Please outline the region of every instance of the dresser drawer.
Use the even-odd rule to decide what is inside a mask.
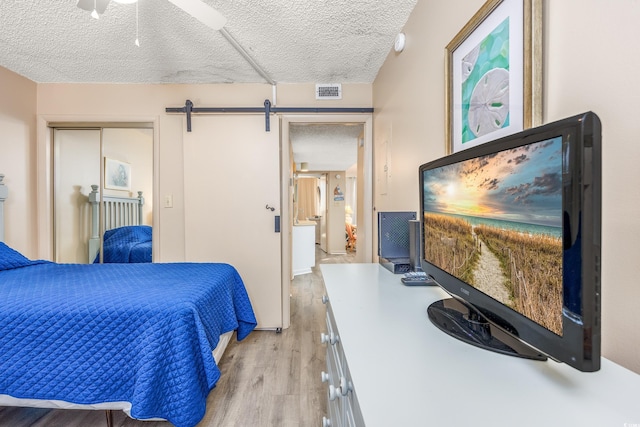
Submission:
[[[327,299],[323,299],[327,307],[326,318],[327,331],[320,336],[327,349],[326,354],[327,372],[323,374],[323,380],[326,384],[329,418],[325,417],[324,424],[333,427],[347,426],[360,427],[364,425],[349,373],[340,338],[336,325],[331,306]]]

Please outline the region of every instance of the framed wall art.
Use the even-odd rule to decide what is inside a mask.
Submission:
[[[448,154],[468,148],[541,124],[542,116],[542,0],[488,0],[445,48],[445,86],[446,90],[445,105],[446,110],[445,123],[446,150]]]
[[[105,157],[104,172],[104,189],[123,190],[131,191],[131,165],[128,163],[112,159]]]

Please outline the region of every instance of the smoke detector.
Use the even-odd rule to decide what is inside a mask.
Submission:
[[[405,34],[401,32],[396,36],[394,44],[394,48],[395,52],[399,53],[403,51],[405,47],[406,42],[406,38]]]

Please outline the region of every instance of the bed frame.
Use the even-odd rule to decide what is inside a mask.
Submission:
[[[116,228],[124,226],[137,225],[144,225],[143,214],[144,199],[142,191],[138,191],[138,197],[121,197],[104,195],[102,199],[102,208],[104,219],[104,227],[103,232]],[[88,262],[92,264],[100,249],[101,244],[100,233],[100,194],[98,191],[99,185],[91,185],[92,190],[89,195],[89,202],[91,205],[91,225],[90,236],[88,248]]]

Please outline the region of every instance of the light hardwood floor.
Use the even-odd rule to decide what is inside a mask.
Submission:
[[[291,327],[279,333],[272,331],[254,331],[246,339],[238,343],[233,338],[219,363],[223,376],[207,398],[207,412],[197,427],[258,426],[318,426],[326,413],[326,390],[320,379],[320,372],[325,369],[325,348],[320,342],[320,333],[325,331],[325,308],[321,300],[325,290],[319,267],[320,263],[349,263],[354,261],[354,253],[343,255],[327,255],[316,247],[316,265],[311,273],[294,277],[291,288]],[[8,407],[0,407],[0,427],[82,427],[107,426],[104,411],[60,410]],[[133,420],[121,412],[113,412],[114,427],[171,427],[169,422],[145,422]]]

